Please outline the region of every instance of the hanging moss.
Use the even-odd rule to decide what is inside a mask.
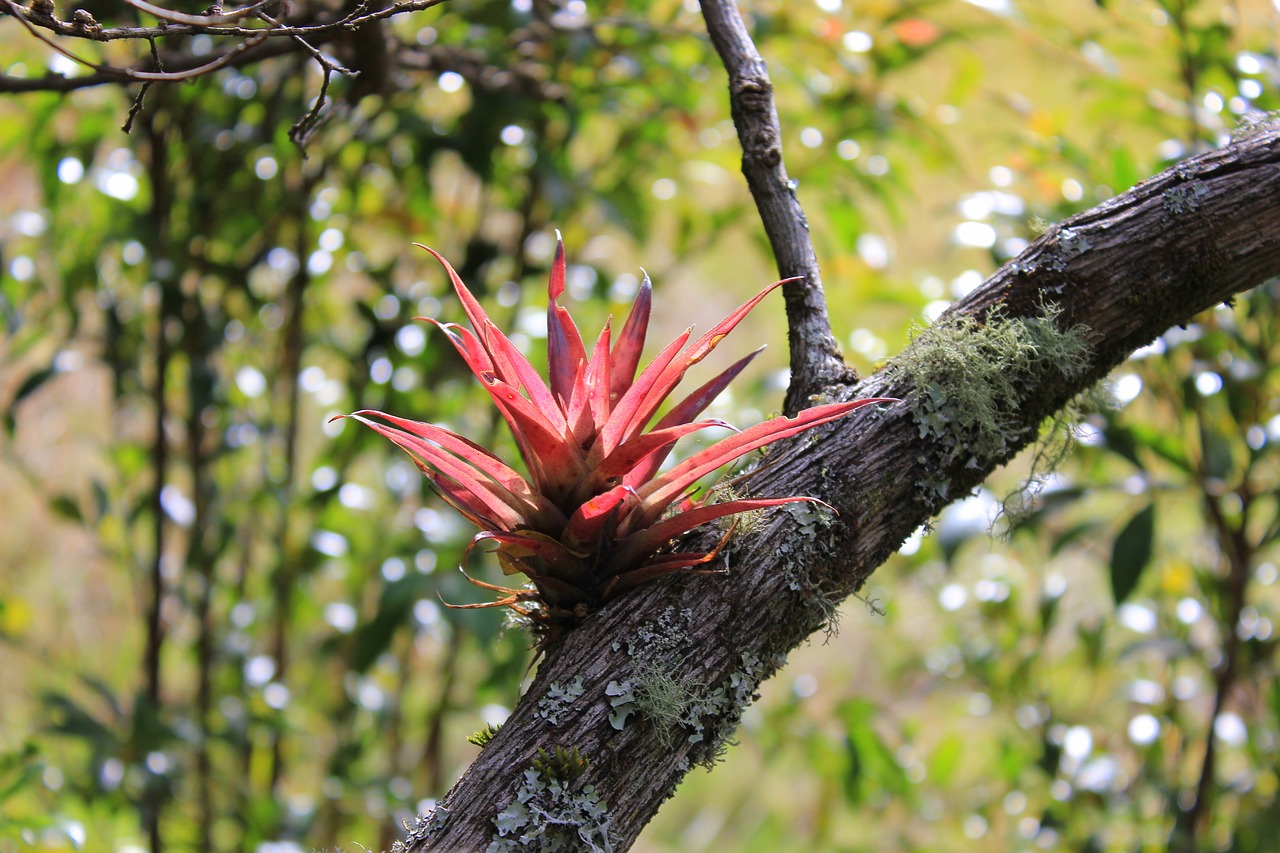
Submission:
[[[891,366],[895,379],[906,379],[915,387],[911,408],[921,437],[933,443],[930,456],[948,467],[958,462],[978,468],[984,460],[1006,456],[1028,431],[1020,412],[1025,388],[1042,385],[1056,376],[1075,380],[1086,370],[1091,350],[1088,326],[1060,327],[1061,307],[1047,303],[1038,317],[1008,319],[998,309],[981,320],[963,314],[946,318],[914,335],[913,342]],[[949,480],[942,469],[936,477],[918,484],[945,500]]]

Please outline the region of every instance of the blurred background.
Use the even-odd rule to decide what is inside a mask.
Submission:
[[[497,611],[449,611],[441,603],[485,600],[455,569],[471,532],[388,442],[330,416],[367,406],[443,424],[511,453],[509,437],[446,340],[413,316],[463,319],[440,268],[412,240],[443,251],[499,321],[537,358],[545,343],[544,287],[558,227],[568,247],[570,306],[587,331],[625,311],[644,267],[655,280],[656,341],[693,322],[704,328],[777,275],[742,178],[723,74],[693,2],[453,2],[388,21],[392,67],[329,87],[327,116],[302,151],[288,136],[321,91],[320,66],[301,54],[151,89],[125,134],[136,86],[0,96],[0,851],[385,851],[403,818],[432,806],[478,752],[466,737],[511,709],[531,653]],[[1274,851],[1280,826],[1280,687],[1275,676],[1280,518],[1280,365],[1273,282],[1144,348],[1029,452],[911,539],[842,616],[764,687],[723,765],[693,773],[642,836],[636,851]],[[867,372],[1050,224],[1224,139],[1243,119],[1280,106],[1280,3],[1182,0],[853,2],[745,2],[776,87],[787,163],[811,222],[835,327],[851,362]],[[734,353],[771,345],[713,411],[742,427],[777,412],[786,382],[785,326],[779,301],[735,331]],[[0,72],[11,80],[87,72],[0,18]],[[74,44],[75,50],[124,66],[139,59],[135,44]],[[224,47],[201,35],[172,45],[201,56]],[[122,7],[98,3],[103,24],[130,22]],[[478,558],[470,569],[491,582],[501,574]]]

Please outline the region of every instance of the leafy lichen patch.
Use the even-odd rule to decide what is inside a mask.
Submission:
[[[829,635],[835,633],[838,605],[843,595],[826,591],[815,581],[812,567],[832,562],[830,558],[836,547],[836,512],[826,504],[806,503],[786,506],[780,510],[788,517],[788,523],[794,526],[787,536],[780,539],[776,547],[781,560],[783,574],[789,589],[797,594],[808,612],[812,614],[813,624],[800,625],[806,635],[825,625]],[[824,468],[822,476],[828,475]]]
[[[521,782],[512,801],[498,813],[494,820],[495,834],[487,848],[487,853],[516,853],[520,851],[537,851],[543,853],[586,851],[593,853],[610,853],[615,848],[610,827],[611,819],[608,807],[592,785],[577,785],[577,779],[567,780],[548,776],[535,760],[534,764],[523,772]]]
[[[688,705],[679,721],[689,729],[688,742],[694,746],[689,758],[709,769],[721,759],[744,711],[758,696],[757,689],[760,683],[786,661],[777,659],[770,663],[754,653],[742,653],[739,665],[721,684],[704,692]]]
[[[723,753],[744,709],[756,698],[757,685],[786,661],[783,655],[767,658],[751,652],[741,653],[738,666],[720,683],[709,686],[691,675],[682,675],[685,660],[682,649],[688,638],[690,611],[668,607],[656,618],[639,627],[634,636],[615,643],[615,650],[625,646],[635,665],[629,677],[609,681],[604,691],[611,708],[609,722],[617,731],[625,728],[634,713],[653,723],[662,743],[673,746],[683,741],[689,745],[688,763],[713,767]],[[830,525],[832,512],[822,505],[800,504],[786,509],[800,511],[802,524],[809,524],[816,532]]]
[[[693,618],[692,609],[666,606],[657,617],[641,624],[632,635],[612,643],[615,651],[625,645],[628,656],[637,661],[649,661],[667,659],[680,655],[680,649],[689,642],[689,631]]]
[[[558,724],[561,714],[565,713],[572,705],[574,701],[586,691],[582,676],[578,676],[566,684],[555,682],[549,685],[546,695],[539,699],[537,714],[553,726]]]
[[[1209,189],[1202,181],[1194,180],[1187,183],[1174,186],[1167,189],[1162,194],[1164,212],[1171,216],[1197,211],[1200,206],[1200,199],[1209,194]]]
[[[412,847],[428,839],[435,833],[444,828],[449,817],[449,811],[442,806],[438,806],[424,814],[416,815],[412,823],[407,820],[403,821],[403,825],[406,831],[406,840],[393,843],[389,853],[403,853]]]
[[[605,692],[612,710],[608,719],[613,728],[620,731],[624,729],[631,714],[639,710],[635,699],[633,683],[629,680],[613,680],[606,685]]]

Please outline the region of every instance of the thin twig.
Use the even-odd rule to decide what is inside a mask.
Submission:
[[[131,106],[125,123],[122,128],[123,132],[127,134],[131,132],[134,120],[141,111],[143,107],[145,97],[153,82],[147,81],[142,84]],[[163,63],[159,54],[157,45],[154,39],[149,39],[151,51],[153,66],[159,70],[163,70]]]
[[[64,56],[79,64],[104,74],[117,76],[121,79],[157,82],[176,82],[208,74],[228,64],[234,57],[265,40],[272,32],[271,28],[251,30],[252,35],[212,61],[192,69],[179,72],[151,72],[116,67],[97,63],[79,56],[40,31],[39,27],[23,13],[27,11],[13,0],[0,0],[33,36]],[[170,35],[167,31],[157,34]]]
[[[332,70],[353,78],[359,76],[360,71],[348,68],[327,55],[300,36],[295,35],[291,38],[297,44],[323,67],[327,70]],[[266,22],[276,28],[283,27],[282,23],[265,14],[258,16]]]
[[[1222,659],[1214,672],[1214,698],[1205,741],[1205,749],[1196,786],[1194,800],[1189,809],[1179,814],[1175,829],[1174,843],[1194,845],[1195,841],[1206,836],[1213,809],[1217,763],[1216,737],[1214,728],[1236,683],[1239,674],[1240,640],[1237,629],[1245,604],[1253,547],[1245,532],[1252,497],[1245,488],[1235,492],[1241,500],[1241,522],[1233,524],[1228,520],[1217,497],[1211,494],[1206,487],[1204,491],[1204,505],[1227,561],[1227,573],[1220,629],[1222,637]]]
[[[48,74],[38,78],[18,78],[0,75],[0,93],[56,92],[65,93],[105,85],[119,85],[134,82],[165,82],[140,80],[117,73],[93,73],[69,78],[60,74]],[[239,67],[294,53],[297,49],[289,42],[261,43],[230,58],[221,67]],[[166,65],[172,72],[181,69],[199,67],[189,64],[195,58],[185,54],[170,54]]]
[[[305,159],[305,149],[314,132],[322,121],[322,112],[327,100],[327,94],[331,79],[333,69],[327,64],[321,63],[323,75],[321,88],[310,110],[293,125],[288,134],[291,141],[302,151]]]
[[[59,36],[97,41],[138,40],[162,36],[186,36],[204,34],[213,36],[247,38],[267,33],[269,38],[315,37],[353,30],[365,24],[431,8],[443,4],[448,0],[411,0],[368,12],[368,3],[361,3],[349,14],[333,20],[272,28],[199,24],[174,24],[164,21],[159,26],[86,27],[83,23],[62,21],[55,18],[41,16],[11,0],[3,0],[14,16],[30,28],[37,27],[47,30]]]
[[[123,0],[128,4],[163,21],[186,24],[201,27],[235,23],[263,8],[270,0],[261,0],[251,5],[215,14],[192,15],[178,12],[154,5],[143,0]]]

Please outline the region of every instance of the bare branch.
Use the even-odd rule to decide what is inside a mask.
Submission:
[[[23,14],[25,10],[13,0],[1,0],[32,35],[66,57],[101,74],[125,80],[156,82],[176,82],[201,76],[210,73],[231,63],[234,58],[260,43],[271,34],[271,29],[254,30],[252,35],[244,41],[237,44],[225,53],[208,62],[194,68],[179,72],[147,71],[109,66],[88,60],[65,48],[58,42],[41,32],[36,23]]]
[[[267,32],[269,38],[281,38],[330,36],[355,29],[366,24],[442,5],[448,0],[406,0],[381,9],[369,10],[367,4],[360,4],[348,14],[336,17],[321,11],[301,24],[286,21],[285,25],[275,28],[182,23],[174,24],[164,21],[158,26],[97,27],[82,21],[62,21],[20,5],[13,0],[2,0],[13,16],[29,25],[48,30],[58,36],[96,41],[137,40],[168,36],[187,36],[203,34],[220,37],[250,38]]]
[[[134,121],[141,112],[145,102],[145,98],[153,83],[145,81],[140,87],[132,103],[122,130],[126,134],[131,133]],[[155,40],[151,38],[150,44],[153,66],[159,70],[163,70],[163,66]]]
[[[128,4],[161,20],[173,23],[181,23],[199,27],[233,24],[265,7],[272,0],[260,0],[252,5],[215,14],[191,15],[163,8],[142,0],[123,0]]]
[[[104,85],[127,85],[141,79],[114,73],[99,72],[71,77],[52,73],[36,78],[25,78],[0,75],[0,94],[49,91],[54,92],[68,92]],[[223,62],[222,67],[240,67],[273,58],[295,53],[298,49],[291,41],[263,43],[241,52]],[[132,70],[148,72],[158,68],[166,68],[172,71],[181,71],[205,65],[207,60],[187,54],[160,54],[165,57],[163,64],[157,64],[155,57]],[[220,58],[226,58],[226,54],[220,54]]]
[[[830,326],[816,254],[809,236],[807,219],[796,195],[796,186],[787,175],[782,153],[781,130],[766,65],[755,47],[733,0],[702,0],[701,7],[709,35],[728,73],[731,111],[743,152],[742,168],[773,250],[781,277],[802,276],[805,284],[784,289],[789,329],[791,381],[783,410],[790,415],[809,405],[811,396],[832,383],[848,384],[856,380],[856,374],[845,365]]]
[[[298,148],[302,149],[305,157],[305,149],[312,136],[321,123],[323,110],[327,102],[327,95],[331,80],[333,69],[325,63],[321,63],[323,78],[321,88],[310,110],[292,126],[288,134],[290,139]]]

